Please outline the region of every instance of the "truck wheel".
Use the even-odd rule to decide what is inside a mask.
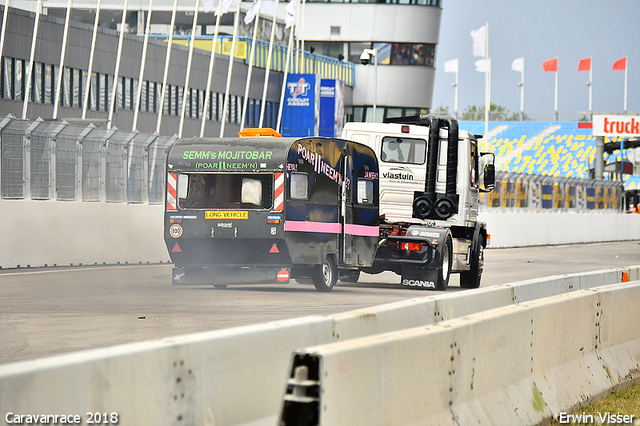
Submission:
[[[328,256],[322,265],[320,265],[314,269],[313,277],[313,283],[315,287],[318,291],[325,292],[331,291],[336,283],[337,279],[337,269],[335,263],[332,258]]]
[[[345,282],[354,283],[358,282],[358,280],[360,275],[360,271],[343,271],[341,274],[340,280]]]
[[[481,235],[478,240],[477,249],[471,253],[470,270],[468,271],[462,271],[460,274],[460,286],[463,288],[477,288],[480,286],[484,263],[484,240]]]
[[[447,236],[442,252],[442,261],[440,266],[438,269],[438,274],[436,286],[436,290],[441,291],[445,291],[448,287],[451,272],[452,256],[452,241],[451,236]]]

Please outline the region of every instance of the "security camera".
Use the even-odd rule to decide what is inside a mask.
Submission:
[[[368,52],[364,51],[363,52],[360,56],[361,63],[364,65],[368,65],[370,61],[370,55]]]

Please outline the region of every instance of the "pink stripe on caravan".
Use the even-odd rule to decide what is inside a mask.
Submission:
[[[338,223],[308,222],[309,221],[286,221],[284,227],[284,231],[308,232],[327,233],[341,234],[342,229],[342,225]]]
[[[356,236],[364,236],[379,237],[379,226],[371,226],[361,225],[345,224],[345,233]]]

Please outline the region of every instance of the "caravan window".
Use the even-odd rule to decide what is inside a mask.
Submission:
[[[253,209],[258,210],[270,209],[273,203],[273,174],[256,174],[252,173],[244,174],[202,173],[194,173],[190,174],[180,174],[178,178],[178,203],[181,209],[234,209],[239,208],[247,210]]]
[[[373,204],[374,200],[374,182],[370,180],[366,179],[359,179],[357,183],[357,202],[360,204],[364,204],[368,205]]]
[[[399,137],[385,137],[382,139],[381,158],[383,162],[414,164],[424,164],[426,151],[426,141],[423,139],[418,139]]]
[[[290,195],[291,199],[300,200],[306,200],[308,197],[309,179],[307,173],[302,173],[292,172],[290,180]]]

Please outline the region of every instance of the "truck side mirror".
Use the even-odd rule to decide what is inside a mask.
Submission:
[[[488,192],[494,189],[495,183],[495,168],[494,164],[486,164],[484,168],[484,173],[483,171],[484,179],[484,189]]]
[[[480,190],[483,192],[489,192],[494,189],[495,185],[495,156],[493,153],[485,152],[480,153],[480,157],[490,156],[490,161],[485,164],[483,171],[483,187],[485,187]]]

